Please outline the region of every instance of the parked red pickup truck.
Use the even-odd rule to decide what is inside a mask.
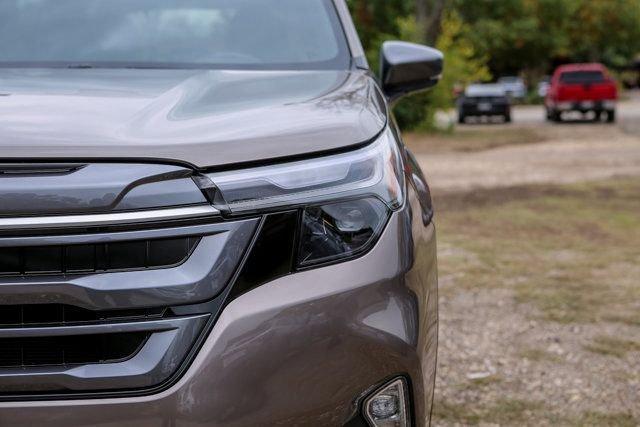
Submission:
[[[547,119],[558,122],[562,120],[562,113],[570,111],[577,111],[585,114],[592,111],[596,114],[596,119],[600,120],[606,112],[607,122],[614,122],[616,105],[618,94],[616,83],[604,65],[595,63],[575,64],[564,65],[557,68],[551,80],[551,84],[545,100]]]

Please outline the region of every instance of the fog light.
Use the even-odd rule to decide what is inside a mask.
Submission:
[[[399,406],[398,398],[394,395],[383,395],[376,395],[371,401],[369,405],[369,410],[372,416],[376,419],[387,419],[392,417],[398,414]]]
[[[387,384],[382,387],[368,398],[364,403],[365,416],[370,425],[376,427],[409,427],[409,419],[407,399],[407,389],[404,379],[398,378]]]

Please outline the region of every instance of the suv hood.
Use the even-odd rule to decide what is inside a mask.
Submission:
[[[384,101],[372,78],[365,71],[244,71],[214,70],[0,69],[0,159],[64,160],[145,159],[187,163],[202,168],[304,155],[354,146],[370,141],[384,128],[387,118]]]

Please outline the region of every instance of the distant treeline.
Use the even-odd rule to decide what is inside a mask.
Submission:
[[[633,63],[640,51],[640,0],[348,0],[370,60],[377,69],[379,46],[386,39],[401,39],[434,45],[446,54],[446,68],[443,82],[435,91],[401,102],[396,111],[399,122],[406,128],[430,126],[435,109],[452,105],[454,88],[475,81],[489,80],[505,75],[520,75],[530,84],[536,83],[539,78],[550,73],[560,63],[592,61],[602,62],[614,69],[621,70]]]

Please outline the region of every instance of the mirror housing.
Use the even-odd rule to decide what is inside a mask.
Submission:
[[[386,41],[381,48],[381,73],[382,89],[391,102],[404,96],[431,88],[437,84],[442,75],[444,63],[444,56],[440,51],[423,45],[399,41]]]

